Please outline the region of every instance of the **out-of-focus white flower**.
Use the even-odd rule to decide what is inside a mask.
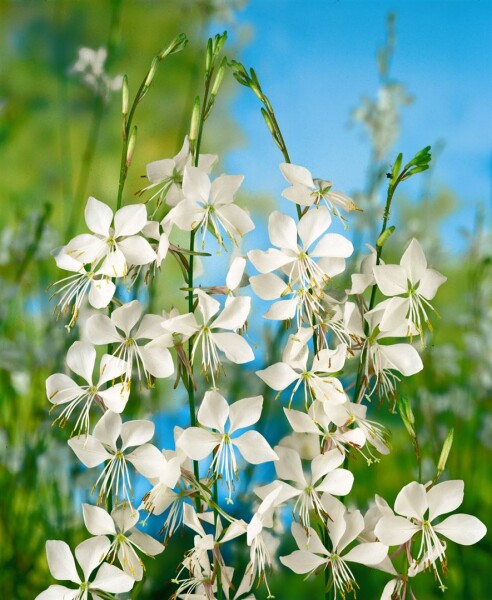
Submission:
[[[113,220],[113,212],[110,207],[90,196],[85,209],[85,217],[87,226],[94,233],[78,235],[70,241],[65,248],[64,252],[83,264],[103,262],[98,268],[99,273],[112,277],[123,277],[127,274],[129,266],[136,265],[145,265],[155,260],[157,255],[146,239],[139,234],[147,223],[147,212],[144,204],[127,205],[118,210],[114,215],[114,227],[112,226]]]
[[[263,402],[262,396],[241,399],[229,406],[225,398],[215,391],[207,391],[197,414],[198,421],[202,427],[192,427],[185,429],[176,444],[193,460],[201,460],[213,453],[214,457],[210,468],[216,478],[223,476],[229,492],[228,501],[232,502],[231,494],[234,487],[234,477],[238,478],[238,472],[235,451],[235,447],[249,464],[258,464],[278,460],[277,456],[263,436],[259,432],[252,430],[246,432],[236,437],[232,436],[236,431],[253,425],[260,419]],[[229,419],[229,426],[226,433],[226,423]]]
[[[165,217],[164,222],[171,222],[181,229],[187,231],[202,229],[202,245],[204,245],[205,234],[208,228],[213,232],[220,246],[224,246],[221,230],[235,243],[244,235],[254,229],[255,225],[246,212],[234,203],[234,197],[243,180],[243,176],[227,175],[221,175],[211,182],[207,174],[198,167],[187,166],[184,171],[183,188],[184,199],[177,204]]]
[[[118,568],[104,561],[110,547],[110,540],[104,536],[97,536],[84,541],[75,548],[75,555],[83,573],[83,581],[79,576],[73,555],[69,547],[64,541],[50,540],[46,542],[46,550],[49,568],[52,575],[57,580],[72,582],[79,586],[75,589],[60,585],[52,585],[46,590],[37,596],[35,600],[71,600],[86,599],[90,597],[94,600],[99,600],[108,594],[122,593],[130,591],[134,584],[135,580]],[[98,567],[98,570],[94,579],[90,581],[91,575]]]
[[[147,314],[142,317],[143,308],[139,300],[134,300],[114,310],[110,317],[100,314],[96,314],[89,318],[86,324],[87,338],[96,345],[111,344],[117,344],[114,355],[126,361],[127,367],[126,378],[130,382],[132,373],[132,367],[136,365],[139,380],[146,379],[147,385],[151,386],[151,376],[158,378],[165,378],[171,376],[175,370],[170,352],[166,346],[167,341],[161,326],[162,317],[158,315]],[[145,339],[152,341],[141,345],[136,342]]]
[[[89,429],[90,409],[94,403],[101,403],[111,411],[119,413],[123,411],[129,396],[129,387],[122,382],[114,383],[115,379],[123,377],[127,370],[127,363],[119,358],[106,354],[101,358],[99,379],[97,383],[93,384],[93,374],[96,358],[96,351],[93,346],[84,342],[77,341],[68,349],[66,361],[70,369],[88,383],[81,386],[68,376],[61,373],[52,374],[46,381],[46,391],[48,399],[54,406],[65,405],[62,411],[55,421],[60,423],[61,428],[65,425],[76,408],[83,405],[74,427],[74,431],[88,433]],[[105,389],[100,389],[110,381],[114,382]]]
[[[152,444],[147,443],[152,437],[154,433],[154,425],[151,421],[141,420],[130,421],[122,423],[120,415],[107,411],[94,428],[93,435],[89,435],[85,438],[73,437],[67,442],[81,462],[88,468],[93,468],[105,462],[106,464],[93,487],[92,491],[100,485],[100,489],[98,499],[99,503],[103,502],[113,489],[115,504],[125,501],[131,503],[132,490],[127,462],[131,463],[139,473],[148,478],[157,477],[161,466],[164,460],[162,453]],[[118,438],[122,439],[119,448],[117,442]]]
[[[80,74],[83,82],[98,95],[107,99],[110,93],[121,89],[123,79],[122,75],[118,75],[111,79],[105,72],[104,68],[107,57],[107,49],[103,47],[96,50],[86,47],[81,47],[78,51],[78,56],[77,60],[69,70],[73,73]]]
[[[115,508],[110,514],[102,508],[88,504],[83,504],[83,515],[86,528],[93,535],[104,535],[114,537],[111,545],[107,552],[113,559],[117,556],[120,564],[125,572],[137,581],[142,579],[144,570],[143,564],[136,551],[139,551],[149,556],[154,556],[161,553],[165,548],[162,544],[149,535],[140,531],[135,527],[139,519],[139,513],[131,504],[123,503]]]
[[[404,544],[410,540],[415,534],[420,534],[420,545],[418,553],[413,564],[414,568],[423,561],[427,559],[427,567],[432,565],[441,588],[445,589],[437,569],[436,562],[438,558],[442,565],[445,559],[445,545],[439,536],[443,536],[454,542],[463,545],[471,545],[476,543],[486,535],[486,526],[474,516],[466,514],[453,514],[437,524],[432,524],[435,519],[458,508],[462,504],[464,493],[464,482],[460,480],[453,480],[440,483],[428,489],[423,485],[417,482],[412,482],[404,487],[399,493],[395,501],[394,510],[398,514],[394,516],[388,515],[383,516],[376,526],[375,531],[376,536],[385,544],[389,546]],[[432,563],[429,557],[434,557]]]

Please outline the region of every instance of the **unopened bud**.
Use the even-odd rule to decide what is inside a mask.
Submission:
[[[127,168],[131,164],[134,151],[136,142],[137,132],[137,126],[134,126],[131,133],[127,147],[126,162]]]
[[[438,463],[437,469],[439,474],[445,470],[446,463],[450,452],[452,447],[454,435],[454,429],[452,428],[448,433],[444,442],[443,445]]]
[[[205,67],[207,73],[209,72],[212,64],[213,56],[212,40],[213,39],[209,38],[207,44]]]
[[[163,50],[159,53],[158,58],[160,60],[164,59],[167,56],[179,52],[185,48],[188,42],[188,40],[185,34],[181,33],[175,38],[167,48]]]
[[[216,76],[212,87],[211,94],[212,96],[216,96],[222,82],[227,64],[227,60],[225,56],[222,61]]]
[[[161,59],[157,56],[155,56],[152,61],[151,66],[144,83],[144,87],[149,87],[155,75],[158,66]]]
[[[128,77],[125,74],[123,78],[122,89],[122,114],[126,116],[128,114],[129,102]]]
[[[414,428],[415,418],[409,401],[406,397],[401,397],[398,402],[398,409],[404,425],[407,431],[412,438],[415,438],[416,436]]]
[[[262,115],[266,123],[268,128],[273,136],[276,137],[276,131],[273,122],[269,113],[262,107],[261,110]]]
[[[189,138],[190,142],[196,142],[198,135],[199,124],[200,112],[200,98],[197,96],[195,99],[193,108],[191,121]]]
[[[385,230],[378,238],[376,244],[377,247],[382,248],[386,242],[395,230],[395,226],[391,226]]]

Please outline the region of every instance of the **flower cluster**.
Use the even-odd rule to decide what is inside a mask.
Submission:
[[[240,254],[241,238],[255,227],[247,211],[235,202],[243,176],[211,175],[217,156],[200,154],[198,141],[220,81],[207,79],[212,95],[193,116],[190,134],[177,157],[151,162],[146,169],[149,185],[140,192],[148,201],[117,208],[116,212],[91,196],[84,211],[89,232],[78,235],[55,253],[58,266],[73,273],[59,282],[57,313],[70,313],[69,327],[74,327],[85,298],[95,311],[81,326],[81,339],[70,346],[65,363],[74,376],[58,372],[47,378],[46,391],[61,426],[74,422],[68,445],[87,470],[97,469],[92,490],[97,503],[83,505],[84,523],[92,537],[75,548],[79,571],[67,545],[61,541],[47,541],[48,562],[54,578],[75,583],[75,590],[54,584],[37,598],[112,598],[111,594],[129,591],[144,574],[143,557],[158,555],[182,526],[193,536],[193,544],[176,571],[174,598],[251,599],[254,582],[264,582],[271,598],[268,575],[280,563],[300,575],[324,573],[335,599],[359,588],[350,563],[359,563],[392,574],[382,598],[406,598],[410,578],[431,567],[442,585],[439,564],[445,572],[446,539],[463,544],[474,544],[486,533],[483,524],[473,516],[454,515],[436,524],[434,520],[458,507],[463,498],[463,481],[436,482],[444,469],[440,466],[435,480],[426,484],[412,482],[399,493],[393,511],[381,497],[365,515],[342,502],[355,484],[349,461],[360,455],[369,465],[390,452],[389,431],[368,416],[368,403],[375,392],[393,408],[400,378],[414,375],[424,367],[420,354],[434,311],[431,303],[445,277],[430,267],[417,240],[411,240],[398,265],[380,259],[387,234],[387,215],[376,245],[348,281],[346,266],[355,249],[347,236],[329,231],[333,217],[357,208],[347,195],[332,190],[330,181],[313,177],[306,168],[285,162],[279,167],[290,185],[281,195],[297,207],[298,219],[276,210],[267,221],[271,247]],[[228,364],[243,365],[256,359],[245,330],[254,300],[244,292],[248,285],[258,298],[272,303],[263,317],[280,323],[278,342],[289,331],[278,360],[255,372],[264,393],[251,395],[225,386]],[[174,446],[160,449],[153,444],[154,422],[124,418],[129,405],[135,413],[143,387],[152,388],[156,379],[173,377],[184,386],[191,411],[189,427],[174,429]],[[166,270],[168,256],[175,258],[183,271],[188,310],[163,305],[160,314],[146,312],[146,294],[138,293],[142,285],[151,286]],[[209,286],[197,287],[194,278],[195,255],[206,255],[208,235],[222,248],[234,247],[237,253],[225,278],[221,276]],[[288,433],[277,441],[262,424],[266,404],[282,403]],[[390,191],[430,161],[427,148],[401,170],[401,155],[395,165]],[[243,571],[225,563],[232,553],[223,548],[243,539],[249,561]],[[161,518],[162,543],[137,528],[142,516]],[[279,535],[287,518],[297,551],[278,557]],[[210,42],[207,77],[212,78],[212,67],[225,38],[219,36]],[[398,572],[387,553],[392,545],[407,556],[407,568]],[[235,509],[252,489],[248,521]],[[140,498],[134,493],[136,477],[147,481],[147,492]],[[252,82],[260,99],[264,97],[252,71],[250,80],[241,70],[239,80]],[[256,465],[269,464],[276,477],[266,481],[268,467],[253,474]],[[240,391],[253,375],[241,369]],[[189,234],[189,249],[179,246],[180,233]],[[267,363],[271,353],[264,351],[256,358]],[[247,276],[248,261],[259,273]],[[193,246],[200,235],[200,252]]]

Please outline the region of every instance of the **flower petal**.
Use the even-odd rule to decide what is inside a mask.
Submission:
[[[177,447],[183,450],[186,455],[193,460],[201,460],[212,453],[212,452],[220,443],[221,436],[213,433],[205,429],[197,427],[189,427],[183,431],[183,432],[176,442]]]
[[[80,578],[77,571],[73,555],[67,543],[59,540],[48,540],[46,543],[46,550],[49,569],[52,575],[55,579],[64,581],[68,580],[76,583],[80,583]]]
[[[434,527],[434,530],[454,542],[463,545],[471,545],[476,543],[484,537],[487,532],[486,526],[478,519],[472,515],[464,514],[455,514],[448,517],[443,521]]]
[[[319,429],[308,414],[296,410],[284,408],[284,412],[288,420],[290,425],[294,432],[299,433],[306,433],[321,434]]]
[[[258,250],[253,250],[247,253],[248,259],[261,274],[266,274],[276,270],[294,261],[295,257],[283,253],[282,251],[275,248],[271,248],[266,251]]]
[[[116,530],[115,525],[112,518],[107,511],[102,508],[85,503],[83,505],[83,516],[86,529],[93,535],[97,536],[100,535],[116,535]]]
[[[84,574],[84,581],[88,581],[91,574],[104,559],[109,551],[110,545],[110,540],[105,536],[100,535],[83,541],[75,549],[75,555],[81,567]]]
[[[232,440],[232,442],[239,450],[244,459],[251,464],[260,464],[266,462],[278,460],[278,456],[273,450],[263,436],[257,431],[251,430]]]
[[[133,464],[136,470],[146,478],[152,478],[157,477],[165,461],[165,460],[161,452],[152,444],[145,444],[138,447],[130,453],[126,455],[126,459]]]
[[[255,294],[260,298],[264,300],[274,300],[280,298],[287,288],[287,284],[277,275],[272,273],[268,273],[250,277],[249,282]]]
[[[381,542],[387,546],[396,546],[407,542],[416,532],[420,531],[420,527],[414,524],[409,520],[403,517],[395,516],[385,516],[380,519],[375,528],[375,535]]]
[[[323,207],[316,207],[308,211],[300,220],[297,229],[298,234],[305,250],[307,250],[313,243],[317,239],[331,226],[331,217],[330,212],[326,207],[322,206]],[[334,255],[330,254],[327,256],[339,256],[338,254]]]
[[[362,543],[356,546],[343,556],[344,560],[365,565],[376,565],[382,562],[388,553],[388,546],[378,542],[369,542],[367,543]]]
[[[273,245],[281,249],[287,249],[296,252],[298,251],[297,238],[297,229],[295,221],[289,216],[278,211],[274,211],[269,217],[268,228],[270,240]]]
[[[147,210],[145,204],[140,203],[124,206],[117,211],[114,217],[114,238],[133,236],[140,232],[147,223]]]
[[[220,303],[216,300],[198,288],[195,292],[197,296],[198,300],[198,307],[203,316],[204,324],[208,324],[214,315],[219,311],[220,307]]]
[[[93,432],[95,438],[107,446],[116,451],[116,442],[121,432],[122,426],[122,420],[120,416],[108,410],[101,418],[96,425]]]
[[[230,330],[236,330],[243,327],[251,308],[251,298],[247,297],[237,297],[232,299],[218,316],[211,325],[212,328],[218,328]]]
[[[139,320],[142,314],[143,308],[138,300],[134,300],[121,306],[114,310],[111,316],[111,320],[117,328],[123,331],[128,339],[130,336],[131,331]]]
[[[280,556],[279,559],[281,563],[297,574],[303,574],[311,572],[327,562],[327,558],[322,558],[307,551],[301,550],[297,550],[286,556]]]
[[[311,172],[306,168],[302,166],[289,163],[281,163],[279,167],[282,174],[288,182],[292,185],[300,184],[309,188],[315,188]]]
[[[421,277],[417,292],[421,296],[428,300],[434,299],[438,289],[443,283],[447,281],[447,277],[438,272],[433,269],[426,269]]]
[[[94,347],[86,342],[76,341],[70,347],[67,353],[66,362],[70,369],[85,380],[90,386],[92,383],[92,377],[96,356],[96,351]]]
[[[99,465],[106,460],[112,458],[112,455],[108,453],[100,442],[93,435],[89,435],[85,438],[79,437],[74,437],[68,440],[68,444],[74,452],[78,458],[86,467],[91,468]]]
[[[118,241],[117,245],[119,249],[123,254],[126,260],[129,265],[145,265],[154,261],[157,257],[156,253],[146,239],[139,235],[135,235]]]
[[[109,231],[113,218],[113,212],[109,206],[93,197],[89,197],[85,209],[85,218],[87,226],[91,231],[104,237],[109,237]]]
[[[263,370],[256,371],[256,375],[271,388],[278,391],[284,390],[295,381],[299,379],[301,375],[284,362],[280,362],[272,365]]]
[[[303,488],[307,486],[306,479],[304,475],[301,459],[298,452],[290,448],[279,446],[274,447],[279,459],[275,464],[276,471],[279,478],[288,481],[292,481],[298,484]]]
[[[46,381],[46,393],[49,401],[54,404],[62,404],[70,401],[79,396],[81,396],[85,393],[83,389],[74,382],[71,378],[64,374],[60,373],[57,373],[50,376]]]
[[[100,567],[94,580],[90,585],[90,590],[100,590],[104,592],[115,593],[121,593],[130,591],[135,583],[134,579],[115,566],[108,563],[104,563]]]
[[[229,406],[225,398],[216,391],[207,391],[204,396],[203,400],[198,411],[197,416],[198,422],[202,425],[217,430],[221,433],[224,433],[225,424],[229,415]]]
[[[327,258],[346,258],[352,255],[354,249],[351,241],[339,234],[325,234],[320,240],[310,254],[312,257]]]
[[[411,283],[414,284],[420,281],[427,267],[427,261],[423,251],[419,243],[416,239],[412,239],[401,259],[400,264],[405,270],[407,276]]]
[[[378,265],[373,267],[373,272],[378,286],[381,292],[386,296],[392,296],[404,294],[408,291],[408,286],[407,275],[404,269],[398,265]]]
[[[425,486],[419,483],[414,481],[403,487],[397,496],[394,507],[396,513],[404,516],[422,521],[428,506],[426,491]]]
[[[191,200],[195,202],[200,202],[203,204],[207,204],[211,188],[210,180],[207,174],[200,168],[191,166],[186,166],[183,175],[183,192],[186,200]]]
[[[79,588],[75,589],[68,588],[64,586],[58,585],[50,585],[49,588],[44,591],[40,594],[36,596],[35,600],[77,600],[79,597]]]
[[[210,203],[214,205],[229,204],[234,201],[234,197],[242,183],[244,179],[244,175],[225,175],[223,174],[218,177],[212,182],[210,190]]]
[[[229,407],[229,418],[230,422],[229,433],[233,434],[236,430],[248,427],[259,421],[261,415],[263,404],[263,396],[256,396],[242,399],[235,402]]]
[[[101,278],[93,279],[90,288],[88,296],[88,300],[92,307],[99,309],[106,308],[113,297],[116,290],[115,284],[108,277],[103,277]]]
[[[237,334],[230,332],[225,333],[213,333],[209,335],[215,344],[226,356],[230,361],[236,364],[243,364],[254,360],[254,354],[251,348],[244,338]]]
[[[121,429],[122,451],[130,447],[139,446],[149,441],[154,434],[155,426],[151,421],[145,420],[134,420],[132,421],[128,421],[122,424]]]
[[[431,522],[436,518],[446,513],[452,512],[462,504],[464,496],[464,480],[452,480],[439,483],[430,489],[427,493],[427,500],[429,508],[429,513],[428,520]]]
[[[140,348],[139,351],[145,370],[149,372],[153,376],[157,378],[166,378],[171,376],[174,372],[174,365],[170,351],[159,343],[157,339]]]

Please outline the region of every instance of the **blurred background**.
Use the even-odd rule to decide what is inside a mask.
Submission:
[[[52,0],[41,2],[0,0],[0,472],[0,596],[5,599],[30,600],[51,582],[43,550],[46,539],[63,539],[73,546],[85,537],[80,506],[87,499],[91,480],[67,447],[67,432],[52,426],[43,383],[50,374],[63,370],[65,352],[78,334],[66,332],[63,319],[54,320],[47,287],[62,276],[49,252],[85,228],[82,212],[89,194],[115,206],[121,145],[119,76],[126,72],[134,94],[154,55],[181,31],[191,40],[185,51],[164,61],[136,116],[140,134],[123,202],[134,202],[148,162],[176,154],[187,131],[194,96],[201,91],[206,36],[228,29],[227,55],[254,67],[273,105],[293,161],[334,182],[334,188],[351,195],[364,212],[350,214],[348,231],[359,248],[375,241],[380,224],[388,168],[400,150],[408,160],[425,145],[433,145],[432,169],[401,187],[391,219],[398,227],[384,251],[396,261],[413,235],[422,242],[431,264],[449,278],[435,302],[440,315],[423,356],[425,371],[405,383],[401,393],[411,400],[423,456],[424,478],[432,478],[444,437],[452,426],[456,434],[445,477],[466,479],[463,511],[475,514],[491,526],[492,372],[491,174],[492,4],[486,1],[338,1],[116,0]],[[203,151],[220,154],[219,172],[242,173],[246,177],[240,200],[259,224],[243,249],[266,244],[266,217],[279,203],[284,184],[277,165],[282,159],[263,122],[255,95],[236,85],[229,72],[206,130]],[[399,488],[416,476],[416,461],[404,427],[386,405],[373,403],[371,414],[393,430],[393,452],[379,464],[351,463],[357,480],[349,501],[365,510],[375,490],[392,504]],[[489,599],[490,540],[489,536],[472,548],[449,545],[448,599]],[[184,398],[166,381],[128,405],[129,413],[144,418],[154,415],[159,446],[172,447],[172,424],[187,425]],[[149,578],[132,593],[131,598],[169,598],[174,587],[168,582],[190,541],[178,534],[162,555],[148,565]],[[155,312],[184,304],[178,269],[168,260],[149,307]],[[277,598],[288,600],[321,593],[321,580],[297,578],[284,571],[271,577],[270,587]],[[81,47],[107,50],[103,76],[93,82],[76,65]],[[242,386],[261,389],[252,372],[261,363],[232,371],[228,379],[229,399],[243,396]],[[369,569],[360,570],[361,598],[378,598],[388,577]],[[418,578],[413,589],[420,600],[442,597],[430,572]],[[266,425],[269,438],[276,442],[284,432],[278,404],[271,399]],[[264,349],[262,361],[275,359],[274,330],[249,332]],[[241,554],[229,557],[230,564],[244,565],[248,557]],[[226,268],[227,257],[213,257]],[[251,506],[237,505],[248,516]],[[148,526],[160,530],[158,518]]]

